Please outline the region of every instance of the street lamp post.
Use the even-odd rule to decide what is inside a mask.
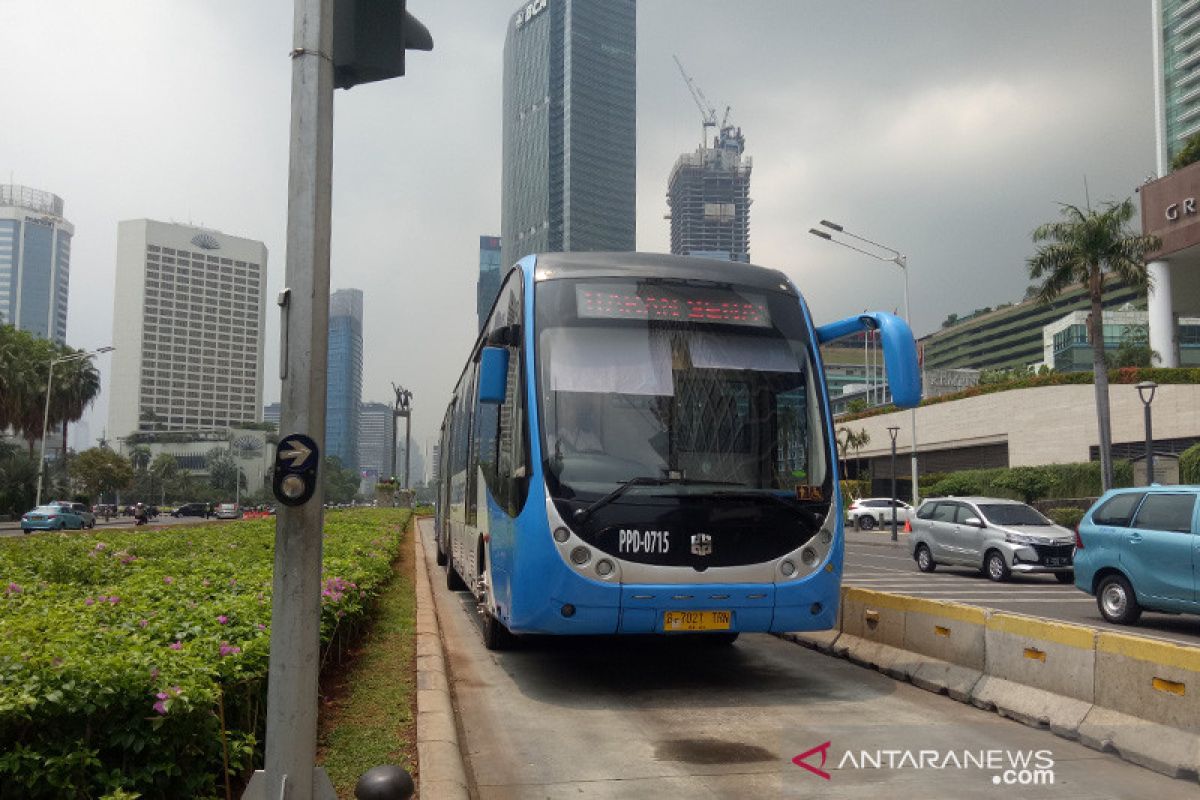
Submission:
[[[1151,405],[1158,384],[1152,381],[1143,381],[1136,385],[1141,400],[1144,406],[1144,415],[1146,470],[1146,481],[1147,487],[1154,482],[1154,462]]]
[[[818,237],[879,260],[895,264],[902,270],[904,281],[904,312],[905,320],[911,331],[912,325],[909,297],[909,282],[906,256],[894,249],[848,231],[841,224],[821,219],[820,224],[829,229],[883,251],[886,255],[871,251],[834,238],[829,233],[812,228],[809,232]],[[912,504],[914,508],[919,504],[919,498],[916,413],[914,407],[910,412],[910,422],[912,438],[911,449]]]
[[[897,522],[897,498],[896,475],[896,441],[897,435],[900,430],[898,426],[892,426],[887,428],[891,441],[891,539],[893,542],[898,541]]]
[[[48,420],[51,396],[53,370],[55,365],[59,364],[93,357],[98,354],[110,352],[115,348],[108,346],[92,351],[76,353],[52,360],[49,365],[44,412],[43,426],[41,439],[40,456],[35,501],[35,507],[41,505],[41,497],[45,468],[46,446],[46,440],[48,429]]]

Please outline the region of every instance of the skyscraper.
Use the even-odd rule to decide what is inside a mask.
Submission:
[[[1156,66],[1157,78],[1161,82],[1160,113],[1159,125],[1163,126],[1160,140],[1168,163],[1184,148],[1188,138],[1200,131],[1200,63],[1200,42],[1196,35],[1200,30],[1200,6],[1186,0],[1158,0],[1154,23],[1157,28],[1155,45],[1159,62]]]
[[[365,402],[360,405],[359,444],[359,472],[371,482],[388,477],[391,466],[392,445],[395,437],[395,421],[392,407],[388,404],[376,402]]]
[[[504,51],[502,207],[502,264],[510,265],[528,253],[554,251],[629,251],[635,249],[636,86],[636,1],[628,0],[534,0],[523,5],[510,19]]]
[[[0,186],[0,322],[61,344],[65,343],[68,303],[70,250],[75,227],[63,217],[64,204],[61,198],[48,192],[12,184]]]
[[[263,335],[267,250],[262,242],[231,236],[214,230],[142,219],[119,222],[114,306],[112,379],[107,435],[119,439],[138,431],[170,431],[187,432],[219,430],[261,420],[263,385]]]
[[[481,331],[499,290],[502,271],[500,238],[495,236],[480,236],[479,276],[477,286],[477,312],[478,326]]]
[[[340,289],[331,294],[328,342],[327,396],[325,453],[340,459],[344,468],[359,471],[359,432],[363,359],[363,292],[357,289]]]
[[[702,256],[749,263],[749,215],[751,201],[749,191],[752,162],[749,156],[743,156],[744,138],[740,128],[724,125],[710,147],[706,142],[694,152],[680,156],[670,174],[667,197],[670,209],[672,254]]]

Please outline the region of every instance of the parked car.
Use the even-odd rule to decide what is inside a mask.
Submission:
[[[171,512],[171,516],[176,518],[187,517],[207,517],[209,507],[207,503],[197,502],[192,503],[187,503],[182,505]]]
[[[912,532],[909,538],[912,554],[922,572],[931,572],[939,565],[958,565],[978,568],[993,581],[1005,581],[1014,573],[1052,573],[1061,584],[1073,582],[1072,557],[1075,541],[1072,531],[1055,524],[1029,505],[1008,499],[980,497],[930,499],[922,503],[912,523]]]
[[[242,517],[242,511],[236,503],[221,503],[215,507],[214,517],[220,519],[237,519]]]
[[[1089,509],[1076,529],[1075,586],[1096,597],[1099,613],[1110,622],[1130,625],[1138,620],[1144,609],[1172,613],[1200,613],[1200,596],[1195,563],[1200,554],[1200,486],[1158,486],[1109,490]]]
[[[889,498],[860,498],[851,503],[846,512],[846,518],[847,524],[864,530],[871,530],[878,526],[890,526],[892,518],[892,505],[893,501]],[[897,500],[895,504],[897,525],[902,526],[912,518],[913,509],[910,504]]]
[[[28,533],[35,530],[48,530],[83,529],[83,521],[81,517],[70,509],[69,505],[65,508],[60,505],[49,504],[37,507],[23,515],[21,519],[21,528],[23,532]]]
[[[95,528],[95,514],[85,504],[76,502],[64,501],[52,501],[49,505],[57,506],[77,515],[81,518],[83,527],[90,529]]]

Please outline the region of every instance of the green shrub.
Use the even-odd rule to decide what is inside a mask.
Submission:
[[[1179,460],[1180,478],[1181,482],[1187,484],[1200,484],[1200,442],[1190,447],[1182,453]]]
[[[968,470],[950,473],[928,488],[926,495],[930,497],[982,495],[1022,500],[1028,503],[1049,497],[1069,498],[1098,496],[1102,493],[1099,461],[1079,463]],[[1131,487],[1133,479],[1132,465],[1126,460],[1115,460],[1114,465],[1114,487]]]
[[[1082,509],[1074,507],[1056,507],[1048,510],[1047,514],[1054,523],[1069,528],[1074,528],[1080,521],[1086,512]]]
[[[227,752],[233,785],[261,762],[268,658],[275,522],[270,519],[144,532],[101,530],[76,534],[50,534],[0,541],[0,784],[3,796],[30,798],[95,797],[126,792],[151,797],[209,798],[224,793],[223,761]],[[407,520],[407,511],[367,510],[330,514],[325,525],[320,635],[326,654],[364,623],[372,602],[388,579],[400,541],[395,528]]]

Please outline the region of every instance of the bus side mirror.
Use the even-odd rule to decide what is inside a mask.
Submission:
[[[903,319],[887,312],[869,312],[822,326],[816,329],[818,341],[822,344],[864,330],[878,330],[881,338],[889,388],[895,405],[902,408],[916,407],[921,401],[922,387],[915,342],[911,329]]]
[[[506,393],[509,353],[506,347],[484,347],[481,354],[479,372],[479,403],[484,404],[501,404],[505,401]]]

